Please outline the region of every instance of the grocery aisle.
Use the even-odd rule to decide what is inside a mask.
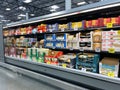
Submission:
[[[20,75],[17,74],[5,69],[0,67],[0,90],[62,90],[57,88],[56,88],[46,84],[40,82],[30,78]]]

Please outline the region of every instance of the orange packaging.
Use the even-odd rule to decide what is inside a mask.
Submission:
[[[37,29],[38,27],[38,33],[46,32],[46,25],[44,24],[40,24],[42,25],[38,25]]]
[[[20,31],[21,31],[21,35],[25,35],[26,33],[26,28],[21,28]]]
[[[58,51],[50,51],[49,50],[48,55],[45,56],[45,63],[54,65],[58,65],[58,57],[64,54],[62,53],[64,52]]]
[[[100,27],[100,19],[95,19],[97,20],[92,20],[92,27]]]
[[[3,32],[4,36],[8,36],[9,34],[8,30],[6,30]]]
[[[104,26],[107,26],[108,23],[111,23],[111,18],[104,18],[104,22],[103,20],[104,24]]]
[[[113,23],[113,25],[120,25],[120,16],[118,17],[112,17],[111,19],[111,23]]]

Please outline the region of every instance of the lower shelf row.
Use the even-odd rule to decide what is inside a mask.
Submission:
[[[9,56],[12,57],[26,59],[32,61],[34,61],[40,63],[44,63],[54,65],[61,66],[65,68],[71,68],[81,70],[87,72],[99,73],[107,76],[114,77],[118,77],[119,69],[119,58],[114,58],[104,57],[102,58],[99,54],[85,53],[64,53],[64,55],[62,51],[58,51],[42,48],[10,48],[10,49],[6,51],[5,49],[5,56]]]

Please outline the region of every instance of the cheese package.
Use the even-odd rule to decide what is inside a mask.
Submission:
[[[92,27],[100,27],[101,25],[100,24],[101,18],[94,20],[92,20]]]
[[[26,27],[22,28],[20,30],[21,35],[25,35],[26,33]]]
[[[33,28],[34,27],[30,26],[26,28],[26,34],[32,34],[32,30]]]
[[[108,23],[111,23],[111,18],[104,18],[104,22],[103,20],[104,26],[107,26]]]
[[[74,30],[80,30],[78,29],[83,28],[83,22],[82,21],[80,22],[72,22],[71,25],[71,29]]]
[[[40,24],[42,25],[38,25],[37,29],[39,34],[40,33],[46,32],[47,29],[46,26],[47,28],[46,24]]]
[[[120,25],[120,16],[116,17],[112,17],[111,19],[111,23],[115,26]]]
[[[3,35],[6,36],[10,35],[9,34],[8,30],[4,30],[6,31],[3,31]]]
[[[21,33],[20,28],[19,28],[15,30],[15,35],[20,35]]]
[[[85,27],[87,28],[91,28],[92,26],[92,20],[88,20],[90,21],[86,21],[86,23]]]
[[[102,39],[102,34],[100,30],[97,30],[93,32],[93,42],[96,43],[101,43]]]
[[[67,24],[59,24],[58,27],[59,32],[60,31],[64,31],[69,29],[69,25]]]

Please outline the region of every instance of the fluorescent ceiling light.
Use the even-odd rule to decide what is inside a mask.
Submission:
[[[27,10],[26,9],[24,6],[20,6],[19,9],[23,10]]]
[[[60,7],[56,5],[54,5],[50,7],[53,9],[58,9]]]
[[[7,12],[8,11],[12,10],[10,8],[6,8]]]
[[[87,3],[83,1],[84,2],[80,2],[76,4],[78,5],[82,5]]]
[[[35,14],[30,14],[31,16],[35,16]]]
[[[5,21],[7,20],[0,20],[4,22]]]
[[[57,18],[59,18],[67,16],[74,15],[80,13],[84,13],[88,12],[102,9],[109,8],[117,6],[120,6],[120,3],[114,3],[116,4],[105,5],[107,6],[102,6],[98,7],[85,10],[79,11],[81,12],[76,12],[63,15],[53,17],[45,19],[44,18],[42,19],[29,22],[21,23],[17,24],[13,23],[7,24],[7,27],[11,27],[20,25],[29,24],[42,21],[49,20]]]
[[[7,22],[8,21],[9,22],[11,20],[2,20],[0,21]]]
[[[25,17],[27,15],[23,14],[21,14],[17,16],[21,17]]]
[[[32,2],[32,0],[23,0],[24,3],[28,3]]]

